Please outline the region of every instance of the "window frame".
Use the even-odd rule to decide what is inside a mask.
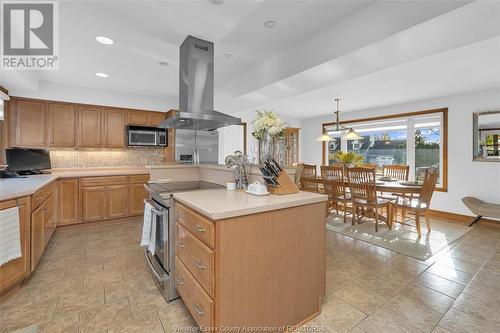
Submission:
[[[440,147],[442,151],[442,180],[440,186],[436,187],[436,191],[444,192],[448,192],[448,108],[440,108],[436,109],[432,109],[412,112],[385,115],[372,117],[352,119],[339,122],[347,128],[349,124],[374,121],[418,116],[430,114],[437,114],[441,112],[442,126]],[[327,157],[327,142],[322,142],[322,165],[326,165]],[[326,122],[321,125],[322,134],[325,130],[325,127],[335,125],[335,122]],[[407,165],[408,163],[408,158],[414,159],[414,156],[411,157],[407,156]]]

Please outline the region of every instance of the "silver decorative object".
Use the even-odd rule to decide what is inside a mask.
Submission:
[[[242,152],[238,150],[233,153],[232,155],[228,155],[225,159],[225,163],[228,168],[233,170],[236,187],[238,189],[248,189],[248,180],[247,176],[250,163],[249,164],[248,156],[243,154]]]

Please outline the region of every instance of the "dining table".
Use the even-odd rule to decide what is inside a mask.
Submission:
[[[392,193],[402,194],[409,195],[416,194],[420,194],[422,186],[423,185],[420,183],[409,184],[411,183],[411,181],[406,181],[392,180],[388,181],[386,180],[382,180],[378,176],[375,183],[377,192]],[[324,188],[323,187],[322,177],[317,177],[317,181],[320,188]],[[345,185],[347,188],[350,184],[346,178]]]

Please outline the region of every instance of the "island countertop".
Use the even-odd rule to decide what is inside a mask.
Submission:
[[[205,216],[213,220],[218,220],[263,212],[310,204],[327,201],[327,196],[325,195],[301,191],[295,194],[258,196],[248,194],[241,190],[233,191],[229,191],[225,189],[215,189],[211,190],[205,190],[175,193],[174,199]]]

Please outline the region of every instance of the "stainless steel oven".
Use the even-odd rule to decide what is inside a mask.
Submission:
[[[167,129],[163,129],[151,127],[135,126],[127,126],[127,142],[128,146],[153,146],[166,147],[168,144],[168,140]]]
[[[153,254],[145,250],[146,261],[149,265],[155,281],[159,289],[168,302],[179,297],[175,287],[175,282],[173,281],[174,269],[174,245],[171,240],[175,239],[174,235],[175,231],[175,223],[171,217],[171,211],[172,207],[169,207],[169,203],[161,202],[151,198],[145,201],[152,205],[151,217],[155,223],[153,224],[156,228],[155,250]]]

